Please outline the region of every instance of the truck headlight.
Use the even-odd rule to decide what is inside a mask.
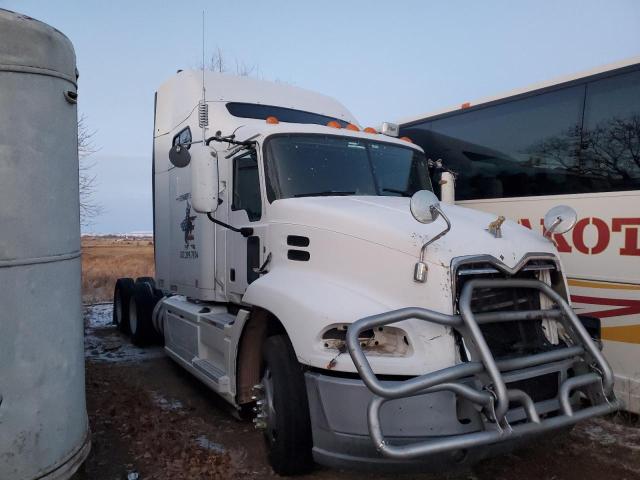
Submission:
[[[406,356],[412,354],[412,347],[406,332],[400,328],[389,326],[381,326],[373,329],[365,330],[360,333],[359,341],[362,349],[367,355],[382,356]],[[329,327],[322,335],[321,340],[324,348],[334,353],[347,352],[346,341],[345,341],[348,324],[337,324]]]

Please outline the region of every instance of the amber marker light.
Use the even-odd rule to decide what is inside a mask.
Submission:
[[[268,116],[266,119],[266,123],[269,124],[279,124],[279,120],[274,116]]]
[[[337,128],[338,129],[342,128],[339,122],[332,120],[327,123],[326,126],[333,128]]]
[[[405,137],[401,137],[400,140],[410,143],[413,143],[411,139],[409,137],[403,136]]]
[[[378,133],[377,130],[371,127],[366,127],[363,131],[367,133],[376,134]]]
[[[356,131],[360,131],[360,130],[356,125],[349,123],[346,127],[347,130]]]

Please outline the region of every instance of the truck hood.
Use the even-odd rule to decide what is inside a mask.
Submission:
[[[385,196],[336,196],[281,199],[272,203],[269,210],[270,221],[280,223],[312,227],[347,235],[403,252],[417,257],[424,242],[434,237],[447,226],[441,217],[429,225],[422,224],[414,219],[409,210],[410,198]],[[512,269],[528,253],[556,253],[553,244],[538,234],[507,219],[502,226],[502,238],[496,238],[487,231],[489,223],[497,219],[494,215],[453,205],[440,204],[451,223],[451,231],[427,248],[425,260],[448,268],[454,257],[470,255],[491,255]]]

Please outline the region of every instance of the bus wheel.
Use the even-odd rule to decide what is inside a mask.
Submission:
[[[156,297],[153,286],[148,282],[135,282],[133,294],[130,299],[129,308],[129,324],[132,342],[138,346],[145,346],[153,343],[156,338],[155,331],[152,322],[152,314],[156,301]]]
[[[122,333],[129,333],[129,310],[130,298],[132,297],[134,288],[134,281],[130,278],[118,278],[114,288],[113,311],[113,322]]]
[[[310,470],[313,465],[311,452],[312,446],[312,439],[307,396],[303,371],[298,361],[288,338],[282,334],[266,338],[263,350],[263,372],[260,398],[256,409],[258,413],[256,425],[263,429],[268,452],[268,459],[274,471],[281,475],[292,475],[304,473]]]

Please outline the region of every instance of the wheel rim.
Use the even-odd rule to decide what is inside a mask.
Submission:
[[[120,292],[119,289],[115,297],[115,312],[116,326],[120,326],[122,322],[122,301]]]
[[[132,296],[130,300],[129,307],[129,325],[132,336],[133,334],[134,336],[137,330],[137,311],[135,303],[135,298]]]
[[[276,416],[276,411],[274,403],[274,388],[272,374],[268,365],[265,369],[262,380],[262,384],[264,389],[264,394],[262,407],[262,411],[266,417],[264,419],[266,424],[265,431],[265,436],[270,443],[277,441]]]

